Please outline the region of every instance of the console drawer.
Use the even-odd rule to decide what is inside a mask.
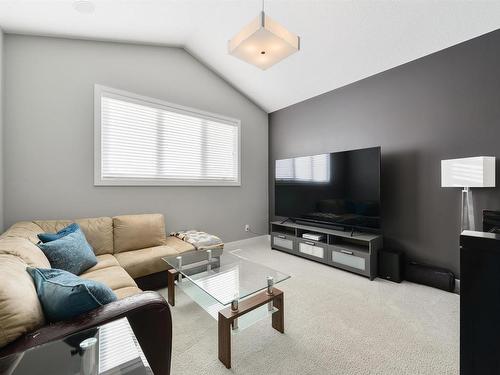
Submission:
[[[293,236],[280,233],[272,233],[272,247],[278,249],[284,250],[288,252],[295,252],[295,237]]]
[[[334,245],[330,245],[331,253],[331,260],[334,265],[347,270],[353,271],[358,273],[361,271],[365,274],[369,275],[370,263],[369,265],[370,260],[369,253],[361,250],[357,250],[349,246]]]
[[[325,259],[326,253],[326,249],[327,245],[323,243],[313,241],[304,239],[298,239],[298,251],[303,254],[318,258]]]

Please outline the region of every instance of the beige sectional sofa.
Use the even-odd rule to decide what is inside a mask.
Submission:
[[[129,215],[71,220],[36,220],[16,223],[0,236],[0,349],[19,337],[45,324],[43,313],[32,280],[25,270],[27,266],[43,268],[50,268],[50,264],[44,254],[36,245],[38,241],[37,234],[44,232],[56,232],[73,222],[78,223],[97,256],[98,262],[95,266],[83,273],[81,277],[102,282],[111,288],[120,300],[141,293],[140,285],[152,277],[166,281],[167,264],[160,258],[196,250],[193,246],[175,237],[166,236],[164,219],[162,214],[147,214],[143,215]]]

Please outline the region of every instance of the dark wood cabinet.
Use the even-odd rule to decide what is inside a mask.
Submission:
[[[461,272],[460,283],[460,375],[500,375],[500,235],[491,233],[464,231],[460,238],[461,251],[460,256],[460,268]]]

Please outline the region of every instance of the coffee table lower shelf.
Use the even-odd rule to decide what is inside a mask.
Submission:
[[[231,332],[238,331],[238,319],[254,311],[263,305],[268,305],[268,310],[272,317],[272,327],[281,333],[284,333],[284,292],[272,286],[269,291],[267,290],[260,292],[240,301],[237,305],[224,308],[218,311],[217,317],[218,323],[218,358],[224,364],[227,369],[231,368]],[[179,272],[174,269],[170,269],[167,274],[168,276],[168,301],[171,306],[175,306],[175,283],[178,276]],[[213,312],[209,313],[213,316]]]

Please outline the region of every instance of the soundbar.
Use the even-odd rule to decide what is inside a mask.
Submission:
[[[328,223],[318,222],[313,222],[305,220],[295,219],[294,223],[298,224],[305,225],[334,230],[342,231],[346,231],[347,229],[346,227]]]

